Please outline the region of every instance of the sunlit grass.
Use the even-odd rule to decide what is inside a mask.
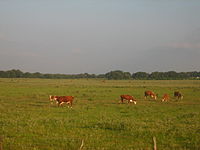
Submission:
[[[38,79],[0,79],[0,135],[3,139],[3,148],[7,150],[19,149],[25,150],[29,149],[36,150],[46,149],[47,150],[55,149],[64,150],[68,149],[77,150],[80,146],[83,139],[84,143],[83,149],[120,149],[153,149],[153,144],[152,137],[156,137],[158,149],[200,149],[200,91],[200,81],[191,81],[187,80],[173,81],[145,81],[123,80],[119,81],[111,80],[92,79],[88,80],[84,79],[64,80]],[[68,109],[65,105],[58,108],[56,104],[50,105],[47,95],[71,95],[75,96],[74,104],[72,109]],[[127,104],[118,104],[121,94],[129,94],[134,96],[138,101],[137,105]],[[159,96],[157,101],[153,101],[149,98],[145,101],[144,96],[144,90],[153,90]],[[184,100],[178,101],[173,98],[173,91],[180,90],[184,96]],[[165,93],[170,94],[171,98],[169,102],[161,103],[161,96]]]

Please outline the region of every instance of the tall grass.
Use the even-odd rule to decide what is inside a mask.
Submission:
[[[125,149],[153,149],[153,143],[152,138],[156,136],[157,146],[158,149],[200,149],[200,81],[190,81],[186,80],[176,81],[136,81],[132,80],[126,81],[119,81],[111,80],[103,82],[99,79],[97,80],[93,79],[87,80],[83,79],[65,80],[31,79],[0,79],[0,136],[3,141],[3,149],[10,150],[56,150],[54,149],[63,150],[75,150],[79,149],[83,140],[84,142],[83,149],[87,150],[100,149],[118,150]],[[51,105],[48,99],[48,95],[71,95],[75,96],[75,100],[73,108],[69,110],[66,105],[59,107],[55,104]],[[138,101],[137,105],[127,104],[118,104],[121,94],[129,94],[134,96]],[[154,101],[149,98],[146,101],[143,96],[145,90],[152,90],[159,95],[158,101]],[[179,101],[173,98],[173,91],[180,90],[184,94],[184,99]],[[165,93],[170,94],[171,98],[169,102],[161,102],[161,96]]]

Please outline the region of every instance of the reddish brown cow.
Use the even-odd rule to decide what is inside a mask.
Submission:
[[[174,94],[175,99],[177,97],[179,99],[183,99],[183,95],[178,91],[175,91]]]
[[[127,99],[128,103],[132,103],[136,104],[136,100],[133,96],[127,95],[123,95],[119,96],[121,97],[121,103],[123,103],[125,99],[126,101]]]
[[[58,105],[59,106],[60,106],[64,103],[65,103],[69,104],[72,109],[72,105],[74,98],[73,96],[56,96],[54,99],[57,101]],[[68,105],[68,107],[69,107],[69,106]]]
[[[145,91],[144,96],[146,100],[147,96],[151,96],[150,97],[155,99],[156,101],[157,97],[156,94],[154,92],[150,91]]]
[[[169,97],[170,98],[168,94],[164,94],[162,98],[162,102],[167,101],[169,101]]]

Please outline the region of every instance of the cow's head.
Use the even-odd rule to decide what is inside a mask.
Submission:
[[[52,101],[54,100],[54,96],[50,95],[49,96],[49,100]]]
[[[133,101],[131,98],[130,103],[132,103],[136,104],[136,100],[133,99]]]
[[[54,96],[54,100],[57,101],[59,97],[58,96]]]

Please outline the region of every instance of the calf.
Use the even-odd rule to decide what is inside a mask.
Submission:
[[[156,94],[154,92],[150,91],[145,91],[144,96],[146,100],[147,96],[151,96],[150,97],[156,100],[157,98]]]
[[[169,97],[170,98],[168,94],[164,94],[161,101],[164,102],[165,101],[169,101]]]
[[[175,91],[174,93],[174,97],[179,99],[183,99],[183,95],[178,91]]]
[[[58,106],[60,106],[64,103],[65,103],[69,104],[68,106],[69,108],[69,105],[70,105],[71,109],[72,107],[72,105],[74,98],[73,96],[59,96],[55,97],[56,102],[57,100]]]
[[[128,103],[132,103],[136,104],[136,100],[133,96],[127,95],[122,95],[120,96],[121,100],[121,103],[123,103],[125,99],[126,101],[127,99]]]

